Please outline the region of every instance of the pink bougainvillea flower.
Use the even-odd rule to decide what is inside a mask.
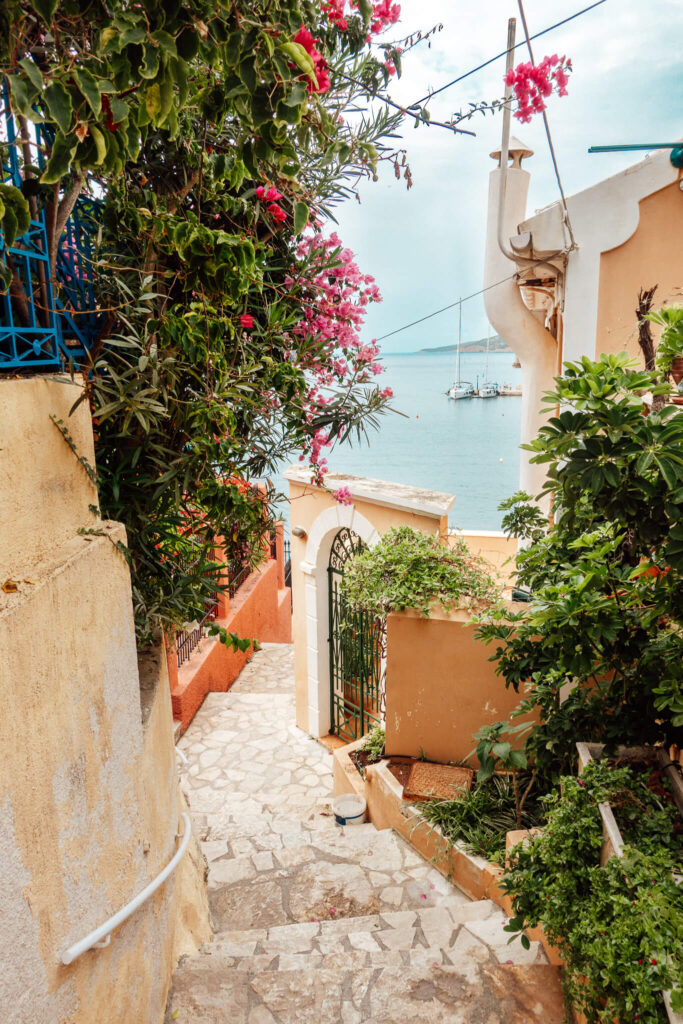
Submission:
[[[282,194],[275,189],[274,187],[270,187],[267,191],[265,195],[266,200],[272,202],[276,202],[282,198]]]
[[[286,214],[282,208],[276,203],[270,203],[267,208],[269,213],[273,218],[276,222],[280,223],[286,220]]]
[[[239,318],[240,324],[242,327],[248,330],[252,329],[254,324],[254,319],[252,315],[248,314],[241,314]]]
[[[351,493],[347,487],[342,487],[332,492],[333,496],[338,503],[342,505],[351,505],[353,502],[353,498]]]
[[[266,190],[265,190],[264,186],[260,186],[256,188],[255,193],[257,197],[261,200],[263,200],[264,199]]]
[[[537,65],[524,61],[505,75],[506,86],[512,86],[517,105],[514,116],[523,123],[530,122],[534,113],[542,113],[546,108],[544,100],[554,91],[560,96],[567,95],[568,74],[572,69],[571,60],[554,54],[546,57]]]

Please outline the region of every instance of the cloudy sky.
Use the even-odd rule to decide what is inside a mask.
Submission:
[[[405,126],[402,133],[415,185],[408,193],[389,168],[383,171],[378,182],[361,185],[361,205],[349,201],[337,213],[343,242],[355,251],[361,270],[375,275],[385,300],[369,312],[366,336],[381,336],[482,287],[488,177],[493,164],[488,154],[499,145],[502,115],[486,115],[463,125],[476,131],[476,138],[455,136],[443,129]],[[570,55],[574,65],[567,97],[548,100],[548,116],[566,194],[570,195],[642,158],[637,155],[588,155],[588,146],[598,144],[672,141],[683,136],[683,72],[680,65],[683,36],[683,4],[678,0],[607,0],[602,5],[533,43],[536,60],[553,53]],[[514,0],[403,0],[399,30],[386,36],[393,39],[443,23],[430,48],[422,45],[405,56],[403,78],[391,82],[388,95],[406,106],[506,48],[507,19],[518,12]],[[536,152],[525,164],[531,175],[529,213],[559,198],[541,118],[526,126],[513,120],[513,132]],[[432,100],[431,118],[443,121],[472,102],[503,96],[503,58]],[[382,342],[386,353],[451,343],[458,326],[456,309]],[[532,34],[587,6],[592,0],[526,0],[525,11]],[[476,339],[487,333],[483,303],[480,297],[463,305],[463,337]],[[527,59],[526,48],[520,48],[515,63]],[[523,36],[518,18],[518,42]]]

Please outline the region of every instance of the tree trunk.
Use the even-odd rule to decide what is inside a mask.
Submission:
[[[645,315],[651,310],[653,303],[653,298],[658,286],[655,285],[649,288],[641,288],[638,295],[638,306],[635,312],[638,324],[638,342],[644,357],[645,369],[651,372],[655,371],[655,362],[656,350],[653,339],[650,320],[645,319]],[[665,403],[665,398],[661,395],[653,396],[652,412],[660,412]]]

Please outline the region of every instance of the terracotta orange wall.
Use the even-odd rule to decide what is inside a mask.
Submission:
[[[492,652],[491,648],[474,639],[475,626],[465,611],[444,612],[438,608],[427,619],[413,612],[391,614],[388,619],[386,698],[386,753],[398,755],[418,755],[421,748],[428,759],[443,762],[465,760],[477,744],[472,737],[483,725],[509,717],[522,698],[511,689],[507,691],[503,680],[495,675],[494,666],[488,659]]]
[[[600,283],[595,353],[598,357],[602,352],[613,353],[626,350],[642,364],[642,357],[637,341],[635,310],[639,289],[657,284],[654,302],[657,309],[665,303],[683,303],[683,264],[680,241],[683,234],[683,194],[677,181],[640,201],[640,219],[636,231],[624,244],[601,254]],[[656,336],[659,329],[653,326]]]
[[[512,582],[515,572],[514,557],[517,551],[518,543],[516,539],[506,537],[502,532],[488,531],[477,531],[463,531],[449,532],[448,539],[449,546],[454,546],[459,536],[465,541],[471,553],[481,557],[490,564],[494,571],[504,583]]]
[[[260,642],[291,643],[292,637],[291,606],[291,590],[278,587],[280,570],[278,561],[270,560],[253,572],[239,589],[235,597],[229,600],[227,616],[216,620],[219,625],[243,638],[254,639]],[[174,719],[181,721],[183,730],[186,729],[208,692],[224,692],[231,686],[253,652],[236,652],[226,647],[217,639],[208,638],[203,640],[187,661],[178,669],[174,669],[174,657],[170,651],[169,670]]]

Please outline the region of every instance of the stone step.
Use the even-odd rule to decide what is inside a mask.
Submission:
[[[366,964],[359,960],[357,966],[391,966],[384,953],[413,953],[421,957],[426,949],[439,952],[438,963],[457,963],[466,955],[481,961],[524,964],[548,962],[542,948],[536,941],[526,951],[518,938],[511,943],[509,934],[503,930],[508,919],[493,902],[486,900],[462,905],[433,907],[423,909],[301,923],[270,928],[220,932],[201,951],[241,970],[289,969],[293,958],[302,957],[300,966],[327,967],[327,957],[367,954],[373,958]]]
[[[266,845],[271,834],[290,837],[301,836],[308,837],[309,832],[336,832],[339,827],[335,823],[330,797],[312,801],[285,804],[274,796],[268,799],[265,793],[259,800],[249,797],[245,799],[238,793],[225,795],[215,799],[211,807],[205,807],[193,791],[184,788],[196,834],[203,841],[246,839],[254,842],[256,850],[271,848]],[[352,826],[357,829],[375,829],[371,824]]]
[[[200,956],[181,963],[175,973],[166,1013],[166,1024],[320,1024],[423,1024],[426,1020],[433,1024],[562,1024],[564,1013],[558,969],[547,965],[504,965],[465,958],[458,964],[424,964],[376,967],[343,966],[286,970],[267,970],[253,975],[216,962],[213,957]]]
[[[216,855],[209,864],[209,900],[217,931],[258,928],[347,917],[357,917],[395,911],[469,903],[468,898],[425,861],[406,841],[392,831],[354,826],[345,829],[315,834],[303,845],[256,852],[250,856],[220,856],[220,848],[207,851]]]

